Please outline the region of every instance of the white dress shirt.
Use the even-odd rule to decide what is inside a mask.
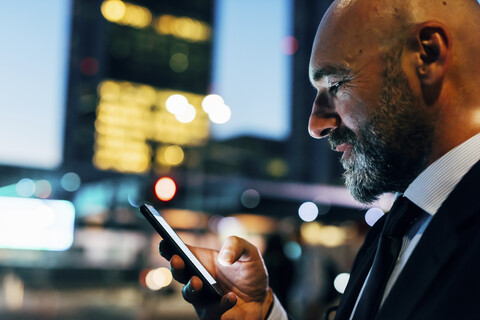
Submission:
[[[404,237],[401,251],[395,267],[387,283],[382,302],[385,300],[394,284],[424,232],[432,218],[446,199],[463,177],[471,168],[476,163],[480,160],[480,133],[479,133],[451,150],[433,163],[422,172],[409,186],[406,190],[403,195],[427,213],[420,219]],[[288,320],[286,314],[279,302],[275,299],[273,308],[268,320]],[[358,302],[363,291],[363,287],[352,312],[352,318]],[[367,275],[365,282],[369,279]],[[276,310],[280,308],[283,312]]]

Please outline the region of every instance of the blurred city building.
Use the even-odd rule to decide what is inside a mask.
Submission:
[[[181,285],[172,280],[167,262],[157,254],[160,239],[138,213],[138,205],[147,201],[163,211],[166,219],[187,243],[216,249],[229,234],[245,237],[261,248],[271,275],[271,284],[290,312],[301,319],[321,319],[323,310],[337,298],[355,254],[370,223],[390,206],[391,198],[387,197],[377,203],[380,209],[368,211],[353,200],[343,185],[337,155],[330,151],[327,142],[313,140],[308,136],[307,127],[314,91],[308,80],[308,59],[317,24],[331,1],[270,1],[262,10],[270,10],[291,21],[279,35],[278,51],[285,67],[283,89],[262,89],[262,94],[278,96],[269,104],[251,99],[245,122],[255,123],[256,130],[231,135],[222,131],[245,105],[231,105],[235,95],[229,95],[231,88],[215,80],[220,71],[215,63],[230,68],[214,53],[220,32],[219,16],[227,1],[201,0],[152,1],[142,0],[86,0],[36,2],[36,11],[26,6],[14,12],[27,20],[39,15],[38,29],[52,19],[54,9],[62,30],[65,55],[64,99],[58,112],[60,128],[51,135],[60,137],[55,146],[60,153],[45,160],[40,156],[49,152],[39,135],[49,127],[46,112],[32,113],[32,122],[44,125],[26,139],[33,144],[20,161],[8,157],[17,146],[1,143],[0,164],[0,319],[196,319],[194,310],[181,299]],[[259,32],[270,20],[253,2],[237,1],[244,10],[243,22]],[[255,88],[266,82],[263,78],[262,61],[253,64],[258,74],[242,80]],[[257,134],[257,122],[266,124],[281,121],[274,134]],[[246,46],[239,40],[243,56],[262,48]],[[16,111],[2,100],[5,120]],[[17,136],[26,135],[30,125],[26,123],[14,131]],[[233,89],[243,96],[256,96],[236,84]],[[30,71],[8,70],[12,74],[27,78]],[[30,55],[40,55],[44,41],[31,50]],[[263,108],[272,108],[269,115],[254,112]],[[49,81],[44,70],[37,83]],[[278,111],[284,115],[275,119],[275,109],[279,103]],[[256,15],[264,18],[260,21],[248,20]],[[240,23],[236,32],[246,32]],[[35,29],[28,29],[27,36],[35,34]],[[17,116],[26,120],[27,113]]]

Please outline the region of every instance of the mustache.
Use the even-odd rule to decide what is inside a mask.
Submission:
[[[337,128],[330,132],[330,134],[328,137],[328,141],[330,145],[331,149],[335,151],[337,146],[345,143],[346,144],[354,145],[356,144],[358,139],[354,132],[350,129],[344,126]]]

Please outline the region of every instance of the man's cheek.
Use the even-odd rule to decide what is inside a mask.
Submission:
[[[361,127],[362,124],[366,122],[369,117],[369,111],[366,104],[354,95],[348,94],[350,95],[342,95],[342,99],[338,99],[336,102],[336,110],[342,120],[342,124],[348,128],[355,132],[357,128]]]

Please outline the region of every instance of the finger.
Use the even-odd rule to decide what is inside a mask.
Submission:
[[[227,316],[227,312],[232,309],[235,305],[237,301],[237,297],[234,293],[230,292],[222,297],[220,303],[212,304],[204,307],[196,308],[196,310],[199,314],[202,319],[213,319],[217,320],[219,319],[223,319],[223,315],[225,315],[227,319],[233,319],[233,318],[237,319],[239,315],[232,317]]]
[[[222,265],[226,266],[230,265],[239,260],[250,261],[258,259],[260,255],[257,248],[252,244],[245,240],[239,237],[231,236],[224,243],[221,248],[219,252],[218,258],[218,262]]]
[[[162,240],[159,244],[159,254],[168,260],[172,260],[171,259],[174,254],[173,250],[168,244],[166,241]]]
[[[173,275],[174,279],[183,284],[187,283],[190,277],[190,276],[185,268],[185,264],[181,257],[177,255],[173,255],[170,261],[172,275]]]
[[[237,302],[237,297],[233,292],[229,292],[229,293],[223,296],[221,300],[219,309],[219,313],[222,314],[234,307]]]
[[[203,292],[203,285],[202,280],[195,276],[190,279],[190,280],[182,289],[182,295],[184,299],[188,302],[192,304],[197,308],[209,309],[208,310],[204,310],[205,314],[209,314],[208,318],[218,318],[224,313],[232,308],[236,304],[237,300],[237,296],[232,292],[230,292],[222,297],[222,298],[219,302],[212,300],[205,296]]]
[[[182,295],[185,300],[190,303],[197,306],[206,304],[202,300],[202,296],[201,292],[203,288],[203,283],[198,277],[194,276],[193,276],[182,289]]]

